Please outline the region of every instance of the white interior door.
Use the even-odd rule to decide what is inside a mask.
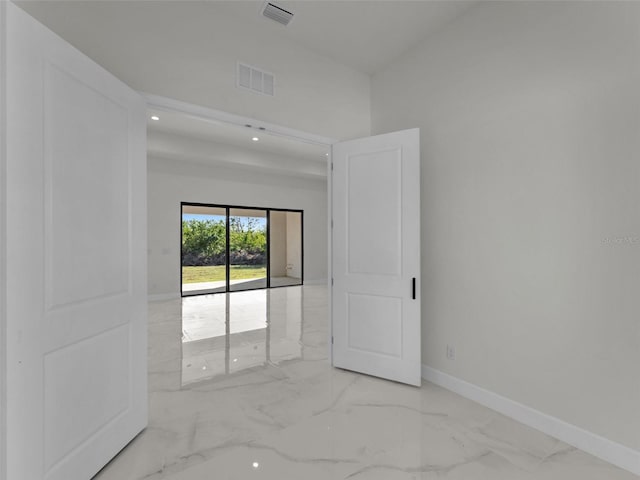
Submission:
[[[146,107],[140,96],[11,3],[5,2],[6,12],[6,126],[6,267],[7,399],[6,464],[8,480],[88,480],[147,424],[146,342]]]
[[[333,148],[332,205],[333,222],[332,239],[332,357],[334,366],[414,385],[421,385],[420,258],[420,163],[419,130],[413,129],[335,144]]]

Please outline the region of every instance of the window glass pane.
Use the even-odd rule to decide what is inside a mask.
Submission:
[[[226,209],[218,207],[182,205],[182,250],[181,254],[182,272],[182,291],[183,295],[224,292],[226,288]]]

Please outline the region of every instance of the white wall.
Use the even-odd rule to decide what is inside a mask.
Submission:
[[[304,261],[305,283],[325,280],[327,276],[327,181],[289,176],[268,174],[224,167],[213,167],[187,162],[179,162],[150,157],[148,161],[148,187],[149,291],[150,295],[167,294],[180,294],[180,201],[274,208],[304,209]]]
[[[429,366],[482,387],[634,449],[640,449],[640,145],[640,3],[631,2],[482,2],[397,60],[372,80],[372,113],[374,134],[420,126],[422,147],[423,362]],[[446,344],[457,347],[456,361],[446,360]]]
[[[296,278],[301,278],[302,274],[302,266],[300,262],[302,254],[300,247],[300,230],[301,216],[298,214],[288,213],[286,217],[286,237],[287,253],[286,264],[291,269],[287,272],[289,276]],[[306,221],[306,217],[303,221]]]

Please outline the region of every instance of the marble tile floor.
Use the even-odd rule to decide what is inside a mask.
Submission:
[[[227,294],[225,299],[200,297],[200,305],[189,304],[190,299],[149,303],[149,351],[150,418],[148,427],[96,476],[94,480],[249,480],[303,480],[432,480],[636,480],[640,478],[428,382],[420,389],[332,368],[327,361],[327,290],[322,285],[274,289],[255,296],[255,306],[248,297],[233,299],[238,293]],[[183,341],[184,332],[202,327],[208,317],[213,338]],[[199,355],[216,374],[200,378],[189,373]],[[183,358],[184,354],[191,356],[191,368]],[[191,344],[204,341],[197,349]]]

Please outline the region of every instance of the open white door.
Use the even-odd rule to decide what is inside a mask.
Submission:
[[[332,242],[332,357],[334,366],[417,386],[421,384],[420,256],[420,163],[419,130],[413,129],[340,143],[333,145],[332,207],[333,219]]]
[[[6,71],[6,267],[7,389],[6,474],[10,480],[88,480],[147,425],[146,336],[146,106],[139,95],[9,2],[2,2],[5,9]]]

